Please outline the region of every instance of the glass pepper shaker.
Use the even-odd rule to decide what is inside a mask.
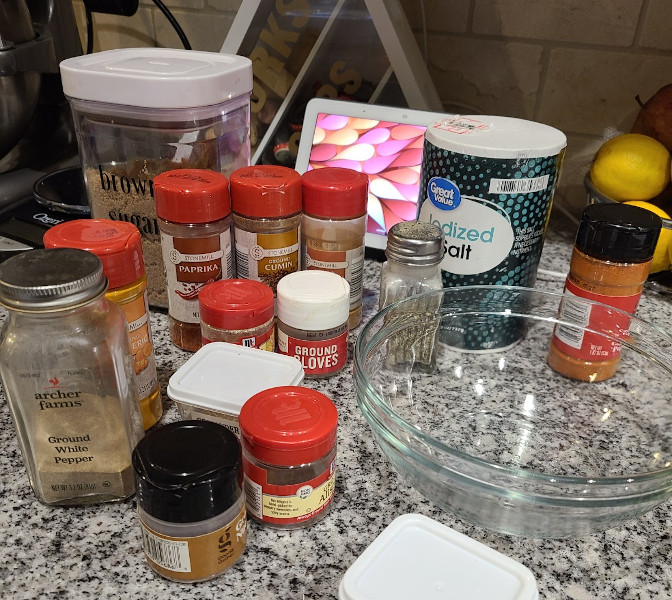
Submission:
[[[442,280],[440,264],[444,254],[444,236],[441,228],[432,223],[413,221],[394,224],[388,232],[386,253],[387,261],[383,263],[381,271],[379,310],[401,299],[442,288]]]

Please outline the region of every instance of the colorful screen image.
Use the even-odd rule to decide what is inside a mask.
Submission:
[[[384,236],[394,223],[416,219],[416,213],[425,126],[406,124],[362,118],[320,113],[316,123],[308,166],[309,170],[328,166],[349,168],[368,174],[370,182],[369,191],[367,233]]]

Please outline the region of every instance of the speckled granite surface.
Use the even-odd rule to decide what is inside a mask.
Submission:
[[[508,537],[477,528],[435,507],[402,481],[382,456],[355,402],[350,362],[342,373],[321,383],[305,382],[331,396],[339,410],[339,469],[334,507],[326,519],[311,528],[282,533],[251,523],[247,549],[241,561],[218,579],[199,584],[177,584],[161,578],[146,565],[141,549],[134,501],[81,508],[50,508],[37,503],[29,485],[4,397],[0,402],[0,598],[14,600],[70,598],[85,599],[220,599],[225,598],[301,600],[327,600],[337,598],[338,583],[349,565],[397,515],[412,512],[425,514],[500,551],[530,567],[536,577],[542,600],[571,599],[637,600],[672,598],[672,520],[669,502],[628,525],[578,540],[539,540]],[[168,378],[189,356],[169,343],[165,314],[155,313],[152,318],[165,406],[164,423],[179,416],[165,394]],[[537,287],[560,291],[571,251],[571,239],[550,233],[545,244]],[[639,309],[640,316],[664,325],[672,322],[672,302],[667,298],[647,291]],[[365,283],[365,321],[377,310],[378,264],[368,262]],[[359,330],[353,331],[351,346]]]

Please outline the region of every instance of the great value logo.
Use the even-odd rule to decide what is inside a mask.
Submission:
[[[434,177],[429,180],[427,187],[427,195],[432,204],[441,210],[453,210],[459,206],[461,202],[461,196],[460,191],[456,184],[446,178]]]

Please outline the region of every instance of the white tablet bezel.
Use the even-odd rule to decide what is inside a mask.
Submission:
[[[350,117],[392,122],[402,124],[429,126],[432,122],[446,118],[447,114],[407,108],[330,99],[326,98],[313,98],[307,104],[304,116],[295,166],[295,170],[301,174],[308,169],[318,115],[323,113]],[[385,249],[386,243],[386,236],[366,232],[366,246],[371,248]]]

